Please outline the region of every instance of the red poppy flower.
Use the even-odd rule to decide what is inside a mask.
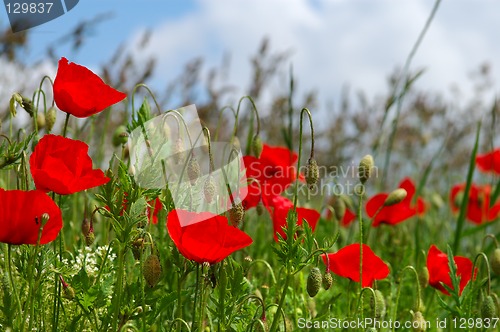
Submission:
[[[58,69],[53,88],[54,99],[59,109],[76,117],[82,118],[91,116],[124,99],[127,95],[112,88],[104,83],[101,78],[85,67],[74,63],[69,63],[67,59],[63,57],[59,60]]]
[[[247,197],[244,201],[244,205],[246,209],[256,206],[262,197],[263,204],[268,206],[274,197],[280,195],[297,177],[297,171],[295,165],[298,158],[297,154],[283,147],[274,147],[264,144],[260,158],[256,158],[252,156],[247,156],[243,157],[244,163],[246,167],[246,176],[249,182],[248,187],[248,193]]]
[[[356,220],[356,214],[353,212],[348,208],[346,208],[344,215],[340,223],[341,226],[346,227],[347,227]],[[331,210],[327,210],[326,217],[328,220],[332,218],[332,214]]]
[[[360,282],[360,248],[359,244],[351,244],[341,249],[335,253],[328,253],[328,259],[325,254],[321,255],[325,264],[329,263],[328,269],[338,275],[352,280],[356,282]],[[371,287],[374,280],[378,280],[386,278],[390,272],[388,267],[382,259],[375,255],[368,245],[363,244],[363,260],[362,287]]]
[[[159,198],[157,196],[157,198],[148,202],[149,207],[148,205],[147,212],[148,220],[151,220],[153,224],[157,224],[158,222],[158,214],[162,208],[162,204]]]
[[[26,244],[37,244],[39,232],[42,222],[42,215],[47,214],[49,218],[46,222],[43,228],[40,240],[40,244],[45,244],[55,240],[62,227],[62,221],[61,212],[59,208],[50,197],[40,190],[26,191],[16,190],[6,191],[0,188],[0,225],[0,242],[17,245]]]
[[[49,134],[42,137],[36,146],[30,158],[30,165],[31,173],[35,183],[36,188],[47,192],[50,191],[63,195],[71,194],[107,183],[110,179],[106,177],[102,171],[98,169],[92,169],[92,161],[88,154],[88,145],[80,141]]]
[[[491,221],[497,218],[500,214],[500,202],[493,205],[490,209],[490,203],[491,187],[487,185],[482,186],[472,183],[470,190],[466,216],[468,220],[475,224],[479,224]],[[457,212],[460,210],[461,198],[465,189],[466,184],[459,184],[452,187],[450,194],[450,202],[452,211]]]
[[[273,208],[272,213],[274,232],[274,237],[275,241],[278,241],[278,232],[284,239],[288,238],[283,230],[283,227],[287,228],[287,218],[289,210],[293,208],[293,203],[288,199],[284,197],[280,196],[276,196],[272,201],[271,207]],[[317,223],[320,217],[320,213],[313,209],[303,208],[297,207],[297,214],[298,218],[297,225],[302,225],[304,219],[308,223],[312,230],[314,231]]]
[[[495,174],[500,175],[500,148],[499,148],[485,154],[479,155],[476,158],[476,164],[481,171],[486,172],[491,172]]]
[[[451,280],[448,256],[442,252],[434,245],[432,245],[429,250],[427,258],[427,266],[429,273],[429,284],[443,293],[449,296],[449,292],[441,285],[444,284],[453,289],[452,281]],[[460,287],[459,293],[460,295],[472,276],[472,264],[471,260],[465,257],[455,256],[454,261],[457,268],[456,272],[460,279],[459,287]]]
[[[416,205],[412,205],[413,197],[416,191],[415,186],[411,179],[406,178],[400,183],[399,188],[404,188],[407,192],[407,196],[399,203],[389,206],[383,207],[385,201],[389,194],[387,193],[381,193],[374,196],[367,202],[366,207],[367,214],[371,218],[375,216],[372,226],[376,227],[382,223],[385,223],[390,225],[394,225],[399,223],[418,214],[423,214],[425,210],[425,202],[419,197],[417,200]]]
[[[170,236],[180,253],[188,259],[195,261],[201,264],[205,262],[213,264],[221,261],[235,251],[239,250],[251,244],[252,240],[247,234],[235,227],[228,225],[228,221],[226,217],[206,212],[198,213],[175,209],[169,213],[167,219],[167,227]],[[181,226],[181,220],[190,222],[187,226]]]

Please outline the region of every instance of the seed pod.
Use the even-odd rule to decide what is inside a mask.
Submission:
[[[421,270],[418,276],[419,276],[419,281],[420,285],[422,288],[426,288],[429,284],[429,280],[430,276],[429,277],[429,272],[428,268],[424,266]]]
[[[127,143],[129,134],[128,136],[127,130],[125,126],[122,125],[117,127],[113,135],[112,144],[116,147],[120,146],[126,143]]]
[[[52,129],[56,121],[57,117],[57,113],[56,109],[52,107],[48,110],[46,115],[45,118],[46,124],[46,128],[47,132],[50,132]]]
[[[497,317],[496,308],[493,298],[491,295],[487,295],[489,296],[484,297],[482,302],[481,305],[481,315],[483,319],[492,319]]]
[[[378,290],[374,291],[375,295],[375,299],[371,298],[371,302],[370,302],[372,310],[374,310],[374,311],[375,318],[379,319],[383,319],[386,313],[386,305],[385,300],[383,294]]]
[[[201,173],[199,164],[197,160],[194,156],[192,156],[189,161],[187,168],[187,174],[190,181],[191,185],[194,185],[199,177]]]
[[[156,254],[150,254],[146,259],[143,266],[143,275],[146,281],[151,288],[152,288],[157,284],[160,279],[161,273],[161,264],[159,258]]]
[[[305,172],[305,176],[306,182],[308,185],[309,189],[312,189],[317,183],[319,179],[319,169],[316,161],[314,158],[310,158],[306,167]]]
[[[372,156],[370,155],[365,155],[361,160],[359,164],[358,171],[358,175],[361,183],[363,184],[369,179],[372,174],[372,169],[374,166],[374,161]]]
[[[415,332],[422,332],[426,331],[427,324],[425,319],[420,311],[414,312],[412,324],[413,330]]]
[[[205,200],[208,202],[206,203],[211,203],[216,194],[217,189],[212,176],[210,175],[207,179],[204,185],[204,192]]]
[[[234,227],[238,227],[242,221],[243,220],[245,211],[242,204],[238,203],[233,205],[231,209],[229,211],[229,219],[231,223]]]
[[[21,105],[23,109],[25,109],[28,114],[32,117],[33,117],[33,108],[32,101],[28,98],[23,96],[22,99],[22,103]]]
[[[307,286],[306,288],[308,293],[310,297],[314,297],[318,292],[322,284],[322,276],[320,271],[319,268],[315,267],[311,269],[311,270],[307,280]]]
[[[262,141],[259,135],[255,135],[252,141],[252,150],[253,154],[256,158],[260,158],[261,152],[262,154],[263,146]]]
[[[87,246],[91,246],[94,242],[95,240],[95,236],[94,232],[90,232],[86,237],[85,235],[85,242]]]
[[[384,203],[384,206],[391,206],[399,203],[403,201],[407,196],[407,192],[406,190],[402,188],[398,188],[391,192],[386,199]]]
[[[331,273],[329,272],[324,274],[322,280],[323,287],[326,291],[327,290],[332,286],[333,282],[333,278]]]
[[[496,248],[493,253],[490,259],[491,270],[497,275],[500,275],[500,248]]]

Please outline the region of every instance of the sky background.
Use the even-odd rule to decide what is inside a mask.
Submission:
[[[250,78],[250,58],[256,51],[262,38],[269,37],[273,52],[291,51],[289,63],[293,64],[294,73],[299,83],[299,91],[316,90],[321,104],[338,100],[343,86],[347,84],[354,91],[362,90],[370,97],[386,93],[388,76],[396,66],[402,67],[435,2],[428,0],[200,0],[193,1],[178,0],[81,0],[75,8],[58,19],[32,29],[29,52],[23,55],[27,63],[43,60],[43,51],[83,20],[91,19],[99,14],[112,13],[111,17],[96,26],[86,40],[84,47],[74,54],[68,46],[56,48],[56,54],[91,68],[96,68],[108,61],[119,45],[125,43],[134,50],[141,35],[148,28],[153,32],[150,46],[137,51],[138,57],[155,56],[159,61],[151,83],[161,88],[178,76],[189,59],[202,56],[208,68],[220,64],[225,54],[229,54],[231,59],[228,83],[239,87],[242,95]],[[423,89],[448,94],[456,83],[465,97],[471,94],[470,75],[486,62],[492,66],[493,84],[500,75],[500,46],[498,34],[500,30],[500,2],[492,0],[444,0],[412,64],[412,69],[427,69],[417,85]],[[42,67],[46,74],[55,75],[56,63],[45,63]],[[6,11],[0,8],[0,27],[8,26]],[[16,88],[14,83],[2,87],[3,93],[12,94]],[[274,86],[277,90],[287,91],[287,86]],[[18,73],[17,80],[30,73]],[[183,105],[168,105],[173,108]]]

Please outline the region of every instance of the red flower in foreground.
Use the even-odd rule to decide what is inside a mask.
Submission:
[[[449,296],[449,292],[441,285],[444,284],[453,289],[452,281],[451,280],[448,256],[442,252],[434,245],[432,245],[429,250],[427,258],[427,267],[429,271],[429,284],[443,293]],[[460,287],[459,293],[460,295],[472,276],[472,264],[471,260],[465,257],[455,256],[454,261],[457,268],[456,272],[460,279],[459,287]]]
[[[42,215],[47,214],[49,218],[44,226],[40,240],[40,244],[45,244],[55,240],[62,227],[62,221],[61,212],[59,208],[49,196],[43,192],[38,190],[28,191],[22,191],[18,190],[6,191],[0,188],[0,242],[17,245],[26,244],[37,244],[39,230],[42,224]]]
[[[360,281],[360,244],[351,244],[341,249],[335,253],[328,253],[328,261],[326,255],[321,255],[326,266],[329,263],[328,269],[338,275],[352,280],[356,282]],[[362,287],[371,287],[374,280],[378,280],[386,278],[390,272],[388,267],[382,259],[375,255],[368,245],[363,244],[363,260]]]
[[[371,218],[375,216],[372,226],[376,227],[382,223],[391,225],[395,225],[418,214],[422,214],[425,210],[425,203],[419,196],[417,199],[416,205],[412,205],[413,196],[415,195],[416,189],[414,183],[408,178],[406,178],[400,183],[399,188],[404,188],[407,192],[406,198],[399,203],[391,206],[383,207],[385,201],[389,194],[385,193],[381,193],[374,196],[367,202],[366,207],[367,214]]]
[[[54,99],[59,109],[76,117],[82,118],[91,116],[124,99],[127,95],[118,91],[105,84],[101,78],[85,67],[74,63],[69,63],[67,59],[63,57],[59,61],[57,74],[55,78],[53,87]]]
[[[479,155],[476,158],[476,164],[481,171],[486,172],[491,172],[495,174],[500,175],[500,148],[499,148],[485,154]]]
[[[466,215],[467,219],[473,223],[478,224],[491,221],[497,218],[500,214],[500,202],[493,205],[490,209],[490,203],[491,187],[488,185],[482,186],[472,183],[469,194],[469,198]],[[452,212],[458,212],[463,198],[463,194],[466,184],[458,184],[451,189],[450,196],[450,201]]]
[[[167,219],[167,227],[170,236],[180,253],[188,259],[195,261],[201,264],[205,262],[213,264],[221,261],[235,251],[239,250],[251,244],[252,240],[247,234],[235,227],[228,225],[228,221],[226,217],[206,212],[198,213],[175,209],[169,213]],[[185,220],[190,220],[192,223],[186,226],[181,226],[180,219]]]
[[[31,173],[35,183],[36,188],[43,191],[52,191],[58,194],[65,195],[70,194],[105,184],[110,180],[104,174],[100,169],[92,170],[92,161],[88,154],[88,145],[80,141],[49,134],[42,137],[36,146],[30,158],[30,165]]]
[[[265,206],[271,204],[272,198],[279,195],[296,179],[297,173],[296,167],[294,166],[298,158],[297,154],[283,147],[274,147],[264,144],[260,158],[256,158],[252,156],[244,156],[243,158],[246,169],[246,176],[248,180],[248,194],[243,203],[245,208],[248,209],[257,205],[261,198]]]
[[[293,208],[293,203],[288,199],[284,197],[280,196],[276,196],[272,201],[273,212],[272,215],[274,231],[274,237],[275,241],[278,241],[278,232],[284,239],[288,238],[283,230],[283,227],[287,228],[287,218],[289,210]],[[320,213],[313,209],[303,208],[297,207],[297,214],[298,218],[297,225],[302,225],[304,219],[308,223],[312,230],[314,231],[317,223],[320,217]]]

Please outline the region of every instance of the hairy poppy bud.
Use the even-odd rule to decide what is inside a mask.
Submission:
[[[255,135],[252,141],[252,149],[253,153],[256,158],[260,158],[261,152],[262,154],[263,146],[262,141],[259,135]]]
[[[53,107],[48,110],[46,115],[45,118],[46,124],[46,128],[47,132],[50,132],[52,129],[56,121],[57,117],[57,112],[55,108]]]
[[[315,267],[311,269],[311,270],[307,280],[307,286],[306,288],[308,293],[310,297],[314,297],[318,292],[322,284],[322,276],[320,271],[319,268]]]
[[[483,300],[481,304],[481,314],[482,318],[486,319],[487,318],[491,319],[497,317],[496,310],[497,312],[496,307],[492,296],[488,294]]]
[[[59,275],[59,278],[63,287],[63,297],[67,299],[72,300],[75,296],[75,292],[73,288],[65,282],[62,276],[63,275]]]
[[[143,275],[146,281],[151,288],[155,286],[158,282],[160,280],[161,272],[161,264],[159,258],[156,254],[150,254],[146,259],[143,266]]]
[[[129,134],[128,136],[127,130],[125,126],[122,125],[117,127],[113,135],[112,142],[115,147],[117,147],[127,143]]]
[[[23,96],[22,99],[22,103],[21,105],[23,109],[25,109],[28,114],[32,117],[33,117],[33,108],[32,101],[28,98]]]
[[[385,315],[386,311],[386,305],[385,300],[383,294],[378,290],[374,291],[375,295],[375,299],[372,297],[370,302],[372,310],[374,310],[375,314],[375,318],[379,319],[383,319]]]
[[[132,252],[135,259],[136,260],[140,260],[141,255],[144,250],[144,238],[140,237],[138,238],[136,238],[132,243]]]
[[[234,204],[230,210],[229,211],[229,219],[231,223],[234,227],[238,227],[242,221],[245,213],[244,209],[241,203],[237,203],[239,204]]]
[[[91,232],[86,236],[85,237],[85,242],[87,246],[90,246],[94,243],[95,239],[95,235],[93,231]]]
[[[233,146],[237,151],[241,150],[241,144],[239,138],[237,136],[233,136],[231,140],[231,142]]]
[[[346,205],[344,201],[341,197],[337,196],[336,196],[334,201],[333,204],[334,213],[337,220],[337,221],[341,222],[342,221],[346,211]]]
[[[490,259],[490,263],[492,271],[497,275],[500,275],[500,248],[496,248],[493,253]]]
[[[211,203],[216,194],[216,189],[217,189],[212,176],[210,175],[207,179],[204,185],[204,192],[205,200],[209,203]]]
[[[363,184],[369,179],[372,174],[372,169],[374,166],[374,161],[372,156],[370,155],[365,155],[361,160],[359,164],[358,171],[358,175],[361,183]]]
[[[426,321],[421,312],[419,311],[418,311],[414,313],[412,323],[413,331],[418,332],[422,332],[426,331],[427,325]]]
[[[308,185],[309,189],[312,189],[317,183],[319,179],[319,169],[316,161],[314,158],[310,158],[306,167],[305,172],[305,176],[306,182]]]
[[[46,120],[45,116],[42,112],[38,112],[37,115],[37,120],[36,118],[37,123],[37,127],[39,130],[44,128],[46,124]]]
[[[187,168],[187,174],[190,181],[191,185],[194,185],[199,177],[201,173],[199,164],[197,160],[194,156],[192,156],[189,161]]]
[[[328,272],[324,274],[322,280],[323,287],[326,291],[327,290],[332,286],[333,282],[333,278],[331,273],[329,272]]]
[[[418,276],[419,276],[419,281],[420,285],[422,288],[426,288],[429,284],[429,280],[430,276],[429,277],[429,272],[428,268],[424,266],[421,270]]]
[[[89,219],[85,218],[84,218],[82,222],[81,228],[83,236],[85,237],[90,233],[91,229],[91,221]]]
[[[398,188],[393,191],[389,194],[384,202],[384,206],[391,206],[399,203],[405,199],[407,195],[407,191],[406,190],[402,188]]]

